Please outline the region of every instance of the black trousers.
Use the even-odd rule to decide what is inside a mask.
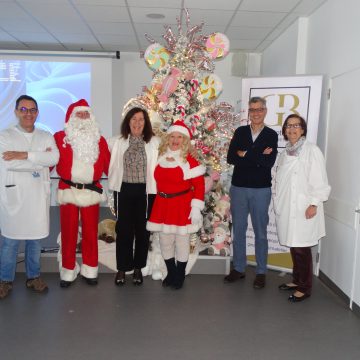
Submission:
[[[151,211],[152,206],[155,198],[155,194],[146,194],[146,184],[141,184],[123,183],[120,192],[114,192],[115,205],[115,209],[117,213],[116,232],[116,249],[117,271],[129,271],[135,269],[140,269],[146,266],[149,244],[150,233],[146,229],[146,223]]]

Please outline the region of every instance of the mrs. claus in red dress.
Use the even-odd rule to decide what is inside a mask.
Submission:
[[[177,120],[169,129],[159,148],[159,161],[154,173],[158,191],[147,226],[148,231],[159,232],[161,252],[167,266],[168,274],[163,282],[163,286],[170,286],[176,289],[182,288],[185,276],[185,270],[189,255],[190,241],[190,234],[198,231],[202,225],[202,216],[201,211],[204,207],[204,177],[205,169],[194,156],[195,152],[190,144],[191,132],[182,121]]]

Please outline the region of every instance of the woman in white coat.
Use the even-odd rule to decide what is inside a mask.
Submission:
[[[325,236],[325,228],[323,202],[327,200],[330,192],[330,187],[328,183],[324,158],[319,148],[306,140],[307,128],[305,120],[296,114],[291,114],[286,119],[282,128],[282,134],[288,142],[285,149],[280,155],[277,162],[275,181],[274,207],[279,241],[281,245],[290,247],[293,264],[293,282],[279,285],[279,290],[294,290],[293,294],[288,297],[291,302],[299,302],[309,297],[312,289],[312,260],[311,247],[318,244],[319,239]]]
[[[114,191],[114,196],[117,220],[116,225],[116,247],[117,273],[115,279],[115,285],[125,285],[125,273],[133,270],[133,284],[140,286],[143,282],[141,269],[145,267],[148,253],[150,233],[146,229],[146,222],[152,207],[156,192],[156,183],[154,177],[154,170],[157,163],[159,140],[153,133],[149,115],[145,109],[138,107],[133,107],[126,113],[121,126],[121,135],[109,140],[111,155],[109,170],[109,189]]]

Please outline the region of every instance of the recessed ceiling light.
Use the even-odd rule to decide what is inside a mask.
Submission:
[[[149,13],[151,14],[147,14],[146,17],[153,19],[161,19],[165,18],[165,15],[157,13]]]

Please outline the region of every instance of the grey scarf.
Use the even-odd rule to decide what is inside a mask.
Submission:
[[[303,136],[294,144],[292,146],[290,142],[287,143],[285,148],[288,156],[298,156],[305,141],[305,137]]]

